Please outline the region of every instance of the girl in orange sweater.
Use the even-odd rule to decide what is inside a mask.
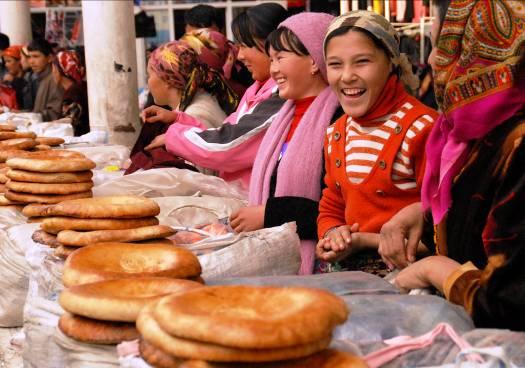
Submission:
[[[386,267],[381,262],[377,252],[380,229],[397,211],[407,205],[420,200],[420,191],[424,168],[424,151],[425,143],[437,113],[408,94],[404,88],[415,90],[418,83],[404,54],[400,54],[398,35],[390,23],[383,17],[375,13],[366,11],[354,11],[336,18],[330,26],[324,41],[324,47],[329,83],[336,93],[345,113],[336,123],[328,128],[325,143],[325,187],[320,203],[320,213],[318,219],[318,235],[320,240],[316,248],[316,255],[321,260],[318,272],[334,269],[325,262],[340,262],[344,269],[363,270],[385,275]]]

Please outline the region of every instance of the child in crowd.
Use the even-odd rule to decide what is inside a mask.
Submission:
[[[221,73],[202,61],[199,55],[188,43],[181,41],[173,41],[159,47],[150,56],[148,66],[149,79],[148,86],[156,104],[170,106],[174,114],[181,112],[205,122],[208,127],[218,126],[227,114],[234,110],[238,102],[237,96],[227,84]],[[166,151],[163,145],[156,145],[162,137],[168,126],[160,123],[153,126],[147,122],[144,126],[131,155],[132,164],[125,173],[129,174],[141,168],[146,169],[172,166],[178,161],[182,161]],[[144,111],[146,115],[152,109]]]
[[[318,221],[318,235],[317,256],[321,260],[318,271],[322,272],[332,269],[326,262],[338,262],[342,269],[362,270],[383,275],[388,271],[377,253],[380,228],[400,209],[409,204],[419,201],[425,164],[424,153],[426,139],[438,114],[407,93],[405,89],[416,90],[417,80],[405,55],[400,53],[398,36],[392,25],[382,16],[369,11],[354,11],[336,18],[330,26],[324,42],[324,48],[329,80],[346,114],[327,130],[325,145],[326,188],[321,198]]]
[[[29,63],[33,72],[33,77],[37,84],[36,95],[34,101],[33,112],[41,114],[43,121],[51,121],[60,118],[62,112],[63,88],[56,84],[52,77],[51,70],[51,66],[54,56],[52,52],[52,46],[45,39],[35,39],[27,47],[29,55]]]
[[[288,18],[273,32],[267,37],[266,48],[271,60],[270,73],[272,78],[277,84],[280,97],[287,100],[265,135],[255,159],[249,190],[249,207],[242,208],[231,216],[231,225],[237,231],[251,231],[266,227],[278,226],[295,220],[301,243],[301,265],[300,274],[309,274],[313,272],[316,239],[315,226],[320,198],[323,173],[323,159],[322,154],[324,137],[327,126],[341,115],[337,98],[327,83],[322,46],[324,36],[333,16],[323,13],[313,13],[305,12]]]
[[[229,181],[239,181],[244,188],[248,187],[253,162],[264,134],[284,102],[276,92],[276,84],[270,77],[270,61],[264,50],[265,39],[287,15],[286,9],[275,3],[262,3],[243,12],[232,22],[232,29],[238,43],[240,44],[238,58],[250,71],[255,82],[246,92],[242,98],[236,111],[228,117],[220,128],[209,129],[200,121],[183,112],[173,112],[154,106],[145,109],[146,122],[161,122],[171,124],[166,134],[159,136],[153,146],[165,146],[169,152],[202,167],[218,170],[221,177]]]

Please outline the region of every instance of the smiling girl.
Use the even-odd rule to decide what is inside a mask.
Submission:
[[[408,94],[405,89],[416,90],[417,83],[405,55],[399,52],[399,37],[390,23],[383,17],[375,13],[366,11],[354,11],[336,18],[332,23],[325,38],[324,47],[329,83],[335,92],[345,112],[344,116],[328,129],[325,144],[326,187],[320,202],[320,212],[317,223],[320,241],[317,247],[317,256],[323,261],[335,262],[344,259],[344,268],[362,270],[385,274],[386,268],[377,254],[380,227],[399,210],[408,204],[419,201],[421,184],[424,168],[424,151],[425,143],[437,113]],[[329,269],[328,265],[321,262],[320,271]]]

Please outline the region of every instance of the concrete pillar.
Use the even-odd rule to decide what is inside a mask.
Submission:
[[[136,38],[136,51],[137,65],[137,69],[138,89],[143,88],[147,86],[147,73],[146,50],[146,43],[145,38]]]
[[[138,111],[136,45],[134,23],[133,0],[91,0],[82,2],[83,22],[90,120],[90,126],[92,131],[107,131],[110,143],[121,144],[132,147],[140,130]]]
[[[11,0],[0,0],[0,32],[1,32],[9,36],[11,45],[23,45],[29,43],[32,38],[32,34],[29,2],[26,0],[19,0],[15,1]]]

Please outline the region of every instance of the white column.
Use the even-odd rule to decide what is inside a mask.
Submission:
[[[138,88],[142,88],[146,87],[147,83],[147,76],[146,72],[147,68],[146,57],[146,42],[145,38],[136,38],[136,50],[137,66],[137,70]]]
[[[110,143],[122,144],[131,147],[134,143],[140,130],[138,111],[137,72],[137,62],[133,2],[129,0],[91,0],[82,2],[84,38],[87,73],[88,95],[90,119],[90,126],[92,131],[107,131]]]
[[[341,0],[340,3],[340,14],[344,14],[350,11],[350,0]]]
[[[29,1],[25,0],[0,0],[0,31],[8,36],[9,36],[11,45],[23,45],[28,43],[32,40],[32,36]]]

